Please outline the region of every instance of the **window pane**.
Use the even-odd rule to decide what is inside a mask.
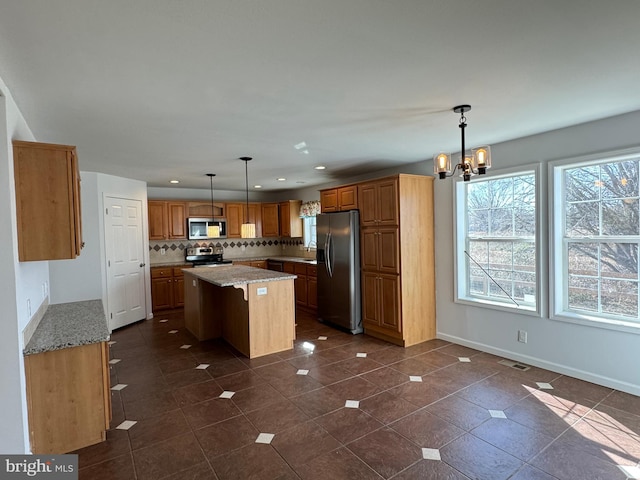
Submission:
[[[591,243],[570,243],[568,249],[568,269],[570,275],[583,275],[598,276],[598,269],[599,249],[597,244]]]
[[[573,310],[598,312],[598,279],[593,277],[584,277],[569,275],[568,307]]]
[[[513,236],[513,220],[512,216],[513,212],[511,208],[496,208],[491,211],[490,232],[490,236]]]
[[[489,234],[489,210],[485,209],[480,209],[478,210],[470,210],[468,217],[468,228],[470,236],[485,236]]]
[[[591,200],[600,200],[600,178],[599,174],[600,170],[598,166],[588,166],[566,170],[564,177],[566,196],[566,201],[571,202]]]
[[[490,206],[495,209],[496,208],[512,207],[513,201],[513,180],[509,178],[508,178],[494,180],[489,182],[490,202]]]
[[[601,275],[611,278],[620,278],[638,280],[638,244],[624,243],[603,243],[601,246]]]
[[[518,208],[514,210],[514,236],[525,237],[533,237],[535,234],[535,208],[529,208],[525,207],[523,208]]]
[[[600,231],[599,224],[599,203],[595,202],[583,202],[585,203],[568,204],[566,214],[566,236],[573,237],[592,236],[599,235]]]
[[[488,186],[489,182],[478,182],[476,183],[472,183],[468,185],[467,194],[467,205],[468,209],[488,209],[490,205],[489,200]]]
[[[601,194],[604,199],[617,198],[632,198],[638,196],[638,180],[639,174],[637,161],[624,161],[601,165],[601,178],[603,186]]]
[[[639,235],[638,208],[638,199],[623,199],[621,200],[611,200],[602,202],[602,235]]]
[[[637,282],[617,280],[608,280],[606,279],[602,281],[602,314],[609,314],[619,315],[627,317],[638,317],[638,286]]]

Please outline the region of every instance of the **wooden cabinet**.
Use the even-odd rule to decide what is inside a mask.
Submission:
[[[435,338],[435,277],[433,231],[433,177],[401,174],[391,177],[358,184],[358,192],[361,232],[362,306],[365,333],[403,346],[408,346]]]
[[[49,144],[32,142],[14,141],[13,148],[19,261],[33,261],[77,258],[83,246],[81,218],[80,177],[75,146]]]
[[[180,267],[151,267],[151,283],[152,305],[152,311],[157,311],[184,307],[184,276],[182,270],[184,268],[189,268],[188,264]]]
[[[35,454],[63,454],[104,441],[111,419],[111,402],[109,362],[109,348],[106,342],[102,342],[25,356],[25,368],[31,451]]]
[[[283,237],[298,238],[303,236],[303,222],[300,213],[301,200],[291,200],[284,202],[280,202],[279,206],[280,230],[280,236]]]
[[[321,209],[323,213],[358,209],[358,189],[357,185],[349,185],[328,189],[320,191]]]
[[[369,226],[398,225],[399,221],[398,178],[387,179],[364,183],[358,186],[358,192],[361,226]]]
[[[262,223],[262,237],[277,237],[280,235],[279,214],[279,207],[277,203],[261,203]]]
[[[267,260],[234,260],[232,265],[241,265],[250,266],[256,268],[268,269],[267,268]]]
[[[149,229],[149,240],[187,239],[187,234],[186,215],[187,203],[178,201],[148,200],[148,207]]]
[[[246,203],[226,203],[225,207],[227,223],[227,238],[241,238],[241,227],[247,218],[245,213],[247,209]],[[256,238],[262,238],[263,234],[262,229],[262,218],[261,205],[257,203],[250,203],[248,207],[248,217],[249,223],[254,223],[256,226]]]
[[[283,272],[298,275],[294,282],[294,286],[296,302],[296,306],[309,310],[313,310],[317,309],[317,269],[316,265],[310,265],[300,262],[283,262]]]
[[[199,201],[190,201],[186,203],[187,207],[187,217],[202,218],[223,217],[225,212],[224,211],[224,204],[220,203],[214,202],[212,210],[211,202]]]

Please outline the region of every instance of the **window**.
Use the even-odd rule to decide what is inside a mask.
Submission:
[[[316,216],[310,217],[303,217],[303,240],[305,248],[316,248],[317,244],[316,227]]]
[[[639,209],[640,189],[640,152],[614,155],[601,159],[553,166],[555,197],[554,242],[554,262],[557,282],[554,287],[555,301],[554,313],[580,319],[616,325],[640,326],[638,249],[640,242],[640,213]]]
[[[529,311],[538,311],[538,270],[537,233],[536,188],[537,171],[530,171],[489,178],[483,177],[470,182],[456,182],[457,198],[457,301],[482,303],[486,305],[514,308]]]

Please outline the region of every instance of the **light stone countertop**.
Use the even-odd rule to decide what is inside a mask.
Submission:
[[[229,257],[224,257],[225,260],[238,261],[251,261],[266,260],[285,261],[309,264],[316,264],[317,262],[314,258],[289,256],[272,256],[240,257],[233,258]],[[167,262],[150,264],[150,267],[178,267],[188,265],[190,265],[183,260],[178,262]]]
[[[184,271],[214,285],[223,287],[254,283],[285,280],[297,278],[297,275],[240,265],[212,265],[185,269]]]
[[[67,348],[97,343],[109,340],[110,336],[102,302],[100,299],[52,305],[50,304],[29,342],[23,350],[23,355],[29,355]]]

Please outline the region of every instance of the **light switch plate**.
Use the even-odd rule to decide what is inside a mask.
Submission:
[[[257,288],[257,295],[266,295],[267,293],[267,287],[261,287]]]

